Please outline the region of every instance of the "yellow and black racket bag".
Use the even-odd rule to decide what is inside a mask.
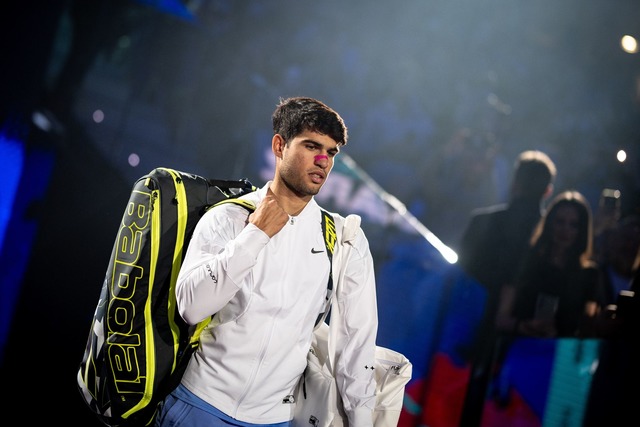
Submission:
[[[180,267],[195,225],[208,208],[222,201],[231,200],[256,188],[247,180],[214,180],[166,168],[156,168],[135,182],[120,224],[91,326],[87,343],[77,376],[78,387],[85,402],[103,423],[109,426],[143,426],[152,424],[159,403],[179,382],[189,357],[197,345],[199,332],[204,325],[188,326],[176,311],[175,284]]]

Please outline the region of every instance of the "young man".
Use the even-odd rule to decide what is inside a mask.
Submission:
[[[272,149],[276,159],[274,177],[263,188],[242,197],[255,203],[257,208],[250,216],[244,208],[233,204],[223,204],[208,211],[196,227],[177,281],[177,307],[182,317],[190,324],[195,324],[210,316],[216,315],[201,335],[201,345],[193,356],[178,388],[165,400],[155,426],[287,426],[293,416],[295,405],[293,395],[305,366],[316,319],[324,308],[330,269],[321,222],[321,210],[314,198],[328,177],[340,148],[347,143],[347,129],[341,117],[333,110],[318,100],[299,97],[281,100],[272,117],[273,126]],[[346,277],[342,285],[341,312],[344,319],[340,327],[337,348],[336,378],[350,427],[372,426],[372,413],[375,402],[375,381],[372,370],[377,330],[377,312],[373,261],[365,235],[360,229],[346,267]]]

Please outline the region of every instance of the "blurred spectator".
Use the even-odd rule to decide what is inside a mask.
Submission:
[[[622,324],[622,334],[628,341],[632,341],[636,352],[638,352],[640,346],[637,345],[638,341],[638,330],[640,330],[640,246],[638,248],[632,269],[633,273],[629,291],[621,291],[616,299],[616,308]],[[640,370],[640,366],[637,358],[633,358],[636,367],[636,371]]]
[[[511,331],[521,335],[550,338],[555,337],[575,337],[590,336],[594,334],[595,317],[598,312],[598,270],[593,258],[593,229],[591,209],[585,197],[577,191],[564,191],[553,199],[546,213],[536,227],[531,240],[531,248],[527,253],[513,285],[504,287],[497,320],[500,330]]]
[[[459,264],[464,271],[479,282],[487,291],[487,300],[483,319],[477,330],[475,342],[470,351],[471,375],[465,400],[460,426],[469,426],[478,425],[481,413],[495,341],[495,317],[502,286],[512,283],[517,266],[526,250],[533,230],[542,215],[544,201],[552,194],[557,171],[554,163],[545,153],[534,150],[526,150],[519,155],[514,165],[508,203],[491,206],[474,210],[458,247]]]
[[[603,309],[598,317],[597,328],[597,335],[602,338],[613,338],[630,333],[639,327],[640,312],[638,308],[638,300],[640,281],[640,214],[631,214],[621,219],[616,227],[612,229],[603,249],[602,262],[599,266],[600,299]]]
[[[601,192],[597,208],[594,215],[594,248],[595,260],[599,263],[603,261],[604,254],[613,230],[615,229],[621,216],[621,191],[614,189],[605,188]]]
[[[602,305],[615,304],[620,291],[626,291],[630,290],[634,272],[634,264],[640,245],[640,215],[633,214],[622,218],[618,222],[611,230],[607,239],[604,243],[599,261],[601,290],[602,294]]]
[[[583,427],[599,427],[605,425],[627,425],[637,418],[637,408],[638,398],[637,387],[640,376],[640,346],[638,346],[638,330],[640,330],[640,248],[638,248],[632,268],[633,273],[629,290],[620,291],[614,304],[610,304],[604,312],[604,322],[601,322],[598,332],[603,339],[601,343],[598,365],[592,380],[584,420]]]

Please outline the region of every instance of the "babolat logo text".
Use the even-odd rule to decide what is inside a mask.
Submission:
[[[115,247],[115,257],[109,287],[112,298],[107,310],[107,357],[111,366],[114,377],[114,383],[119,393],[127,392],[139,392],[142,388],[138,385],[146,379],[146,373],[141,371],[139,360],[144,358],[138,356],[144,339],[134,330],[135,316],[143,316],[145,313],[136,313],[135,303],[132,299],[136,292],[136,287],[144,285],[142,280],[149,262],[148,258],[141,263],[140,257],[144,241],[151,232],[151,219],[153,194],[136,191],[130,199],[119,230]]]

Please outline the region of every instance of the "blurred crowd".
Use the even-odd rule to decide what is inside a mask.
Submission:
[[[558,172],[551,158],[541,151],[529,150],[520,154],[514,166],[508,203],[474,209],[457,248],[462,269],[484,287],[488,296],[483,319],[469,353],[472,370],[461,425],[474,425],[479,418],[494,370],[501,361],[513,340],[524,336],[544,339],[565,338],[614,340],[623,344],[613,347],[615,355],[602,354],[600,373],[607,370],[606,364],[622,356],[628,358],[639,327],[638,288],[640,284],[640,216],[636,211],[622,215],[620,190],[603,188],[597,207],[592,208],[584,195],[573,189],[554,189]],[[609,387],[597,388],[597,392],[613,395],[619,387],[612,388],[609,378]],[[591,414],[594,421],[603,414]],[[631,364],[623,364],[622,369],[630,368]]]

